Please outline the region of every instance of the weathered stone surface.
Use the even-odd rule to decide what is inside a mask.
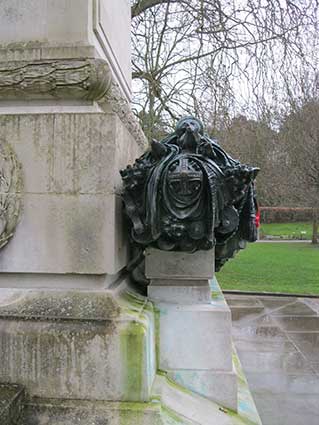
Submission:
[[[3,248],[0,258],[0,272],[56,273],[115,274],[127,264],[128,251],[120,198],[116,195],[58,195],[24,194],[24,211],[16,232],[15,236],[8,245]]]
[[[0,138],[11,143],[23,165],[24,175],[24,212],[15,237],[2,253],[0,260],[0,268],[1,272],[100,273],[115,274],[127,264],[127,238],[123,220],[121,200],[115,193],[119,191],[120,181],[119,169],[135,157],[140,148],[117,116],[113,114],[66,114],[0,115]]]
[[[153,279],[147,289],[148,293],[148,297],[155,302],[163,302],[179,304],[211,304],[211,290],[207,281],[206,286],[202,285],[196,285],[196,281],[193,281],[193,285],[191,285],[192,281],[187,281],[191,283],[185,286],[177,285],[179,286],[174,285],[170,286],[167,282],[165,285],[154,285]]]
[[[194,280],[188,279],[168,279],[162,278],[164,279],[152,279],[151,282],[151,286],[158,286],[162,287],[164,286],[168,288],[170,287],[200,287],[205,288],[210,285],[210,281],[206,279],[192,279]],[[178,288],[174,289],[178,290]]]
[[[154,387],[153,400],[149,403],[127,403],[75,400],[34,399],[26,403],[23,425],[36,425],[40,424],[47,425],[85,425],[89,423],[93,425],[104,425],[108,424],[121,425],[205,425],[214,423],[220,425],[262,425],[238,361],[235,354],[239,377],[239,411],[236,413],[193,392],[187,390],[174,382],[166,375],[157,375]]]
[[[23,185],[21,165],[17,159],[15,153],[9,144],[0,139],[0,168],[1,172],[0,185],[1,202],[0,221],[0,248],[6,245],[12,237],[20,217],[22,206],[22,197]]]
[[[118,281],[119,275],[95,274],[70,274],[48,273],[16,273],[10,272],[6,273],[2,272],[0,275],[0,286],[3,294],[5,290],[20,289],[43,289],[48,290],[53,289],[74,290],[72,289],[81,290],[101,290],[108,289]]]
[[[127,96],[130,97],[131,93],[131,42],[130,33],[131,15],[129,5],[126,0],[118,0],[115,2],[111,0],[93,0],[93,31],[98,41],[103,53],[112,65],[113,72]],[[119,28],[121,28],[121,32],[119,34]]]
[[[209,304],[187,305],[179,305],[164,303],[157,303],[156,306],[159,310],[159,330],[160,352],[159,365],[161,369],[166,370],[176,369],[209,370],[232,371],[231,329],[231,318],[229,309],[225,306],[217,308]]]
[[[7,100],[56,100],[60,99],[97,100],[104,96],[111,84],[111,72],[109,66],[105,61],[98,59],[61,59],[56,60],[0,62],[0,101]]]
[[[10,425],[17,424],[19,419],[21,418],[23,408],[24,396],[24,390],[21,386],[15,385],[6,385],[0,384],[0,421],[1,425]]]
[[[93,292],[81,291],[13,291],[10,296],[7,289],[0,304],[0,343],[1,347],[0,382],[17,383],[23,385],[31,396],[61,399],[107,400],[118,401],[146,401],[150,398],[155,369],[154,325],[151,304],[145,299],[130,295],[115,298],[112,291]]]
[[[40,424],[47,425],[107,425],[111,424],[118,425],[191,425],[194,423],[167,409],[159,403],[121,403],[77,401],[66,401],[58,402],[54,400],[34,400],[26,405],[23,425],[36,425]]]
[[[132,111],[128,102],[126,98],[121,91],[119,84],[117,84],[115,80],[113,80],[110,88],[104,97],[99,101],[99,105],[106,111],[111,111],[117,115],[133,137],[139,147],[145,150],[149,145],[145,135],[143,132],[139,123]]]
[[[0,16],[1,28],[0,36],[3,43],[19,43],[23,39],[26,43],[31,41],[36,42],[65,42],[65,40],[78,42],[87,40],[88,22],[87,0],[61,0],[46,1],[38,0],[3,0]]]
[[[100,194],[111,193],[115,190],[119,190],[121,183],[119,171],[126,163],[132,161],[141,149],[117,116],[112,113],[93,113],[89,114],[79,113],[77,114],[44,114],[0,115],[0,138],[10,143],[23,165],[25,176],[25,191],[33,193],[79,193],[83,194],[94,193]]]
[[[52,0],[48,1],[40,0],[3,0],[1,4],[0,17],[0,38],[3,49],[3,60],[25,60],[59,58],[76,58],[83,57],[92,58],[99,57],[107,60],[111,67],[113,75],[119,83],[128,100],[131,94],[130,39],[130,6],[126,0],[117,0],[116,4],[111,0]]]
[[[167,373],[170,378],[183,387],[234,410],[237,411],[237,376],[233,369],[231,331],[231,314],[215,278],[203,285],[203,278],[198,280],[199,285],[196,285],[197,279],[189,280],[190,285],[184,285],[187,280],[187,276],[180,280],[183,286],[178,286],[179,281],[175,276],[176,272],[172,270],[174,286],[168,286],[171,281],[168,277],[161,277],[160,281],[166,281],[167,285],[155,285],[157,279],[152,279],[148,289],[148,295],[155,304],[156,314],[159,368]],[[158,252],[156,249],[154,258],[152,258],[153,250],[148,250],[150,263],[155,265]],[[156,267],[156,273],[165,271],[164,264]],[[179,253],[170,253],[172,258]],[[195,260],[188,262],[196,266]],[[193,254],[189,258],[193,258]]]
[[[156,378],[154,388],[155,393],[160,397],[163,405],[186,418],[191,419],[192,423],[203,425],[213,424],[224,425],[242,425],[247,424],[251,425],[255,424],[262,425],[256,409],[255,405],[248,388],[247,382],[244,377],[236,354],[234,354],[238,376],[238,411],[237,413],[209,400],[205,397],[202,397],[195,393],[184,388],[167,378],[165,374]]]
[[[225,407],[237,411],[238,406],[237,381],[237,375],[235,371],[228,372],[192,370],[178,370],[176,371],[168,371],[168,376],[174,380],[178,384],[192,391],[220,404]]]
[[[202,251],[198,251],[194,253],[162,251],[162,250],[151,248],[147,248],[145,255],[145,273],[148,278],[153,279],[176,279],[191,280],[198,279],[200,280],[213,278],[214,272],[214,255],[213,250]]]

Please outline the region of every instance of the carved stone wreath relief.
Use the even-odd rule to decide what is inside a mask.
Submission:
[[[6,245],[13,235],[19,219],[22,207],[22,191],[23,185],[21,165],[18,161],[15,153],[11,147],[6,141],[0,140],[0,248]]]

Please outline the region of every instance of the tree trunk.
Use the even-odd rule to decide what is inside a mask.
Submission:
[[[318,210],[317,208],[313,208],[313,221],[312,238],[312,244],[318,244]]]

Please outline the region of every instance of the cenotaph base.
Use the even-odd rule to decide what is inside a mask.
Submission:
[[[0,258],[0,425],[65,425],[248,424],[260,422],[236,356],[232,352],[230,331],[231,321],[230,312],[213,276],[213,251],[172,257],[179,275],[165,271],[167,260],[165,253],[150,249],[146,255],[146,271],[151,281],[148,298],[140,295],[132,288],[125,268],[129,259],[128,236],[122,210],[120,170],[146,150],[147,143],[130,109],[130,6],[127,0],[2,0],[0,11],[0,90],[1,200],[3,245]],[[5,184],[9,175],[12,185]]]

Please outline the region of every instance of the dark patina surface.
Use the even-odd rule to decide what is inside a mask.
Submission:
[[[134,164],[121,171],[124,187],[123,196],[126,212],[131,222],[131,237],[138,257],[146,246],[152,246],[162,250],[193,252],[199,250],[206,250],[215,247],[215,264],[216,272],[238,250],[244,247],[246,241],[254,242],[257,238],[256,219],[256,203],[254,187],[254,181],[259,169],[242,164],[229,156],[216,141],[205,135],[202,123],[194,117],[184,117],[177,124],[175,132],[159,142],[153,140],[150,150],[136,160]]]

